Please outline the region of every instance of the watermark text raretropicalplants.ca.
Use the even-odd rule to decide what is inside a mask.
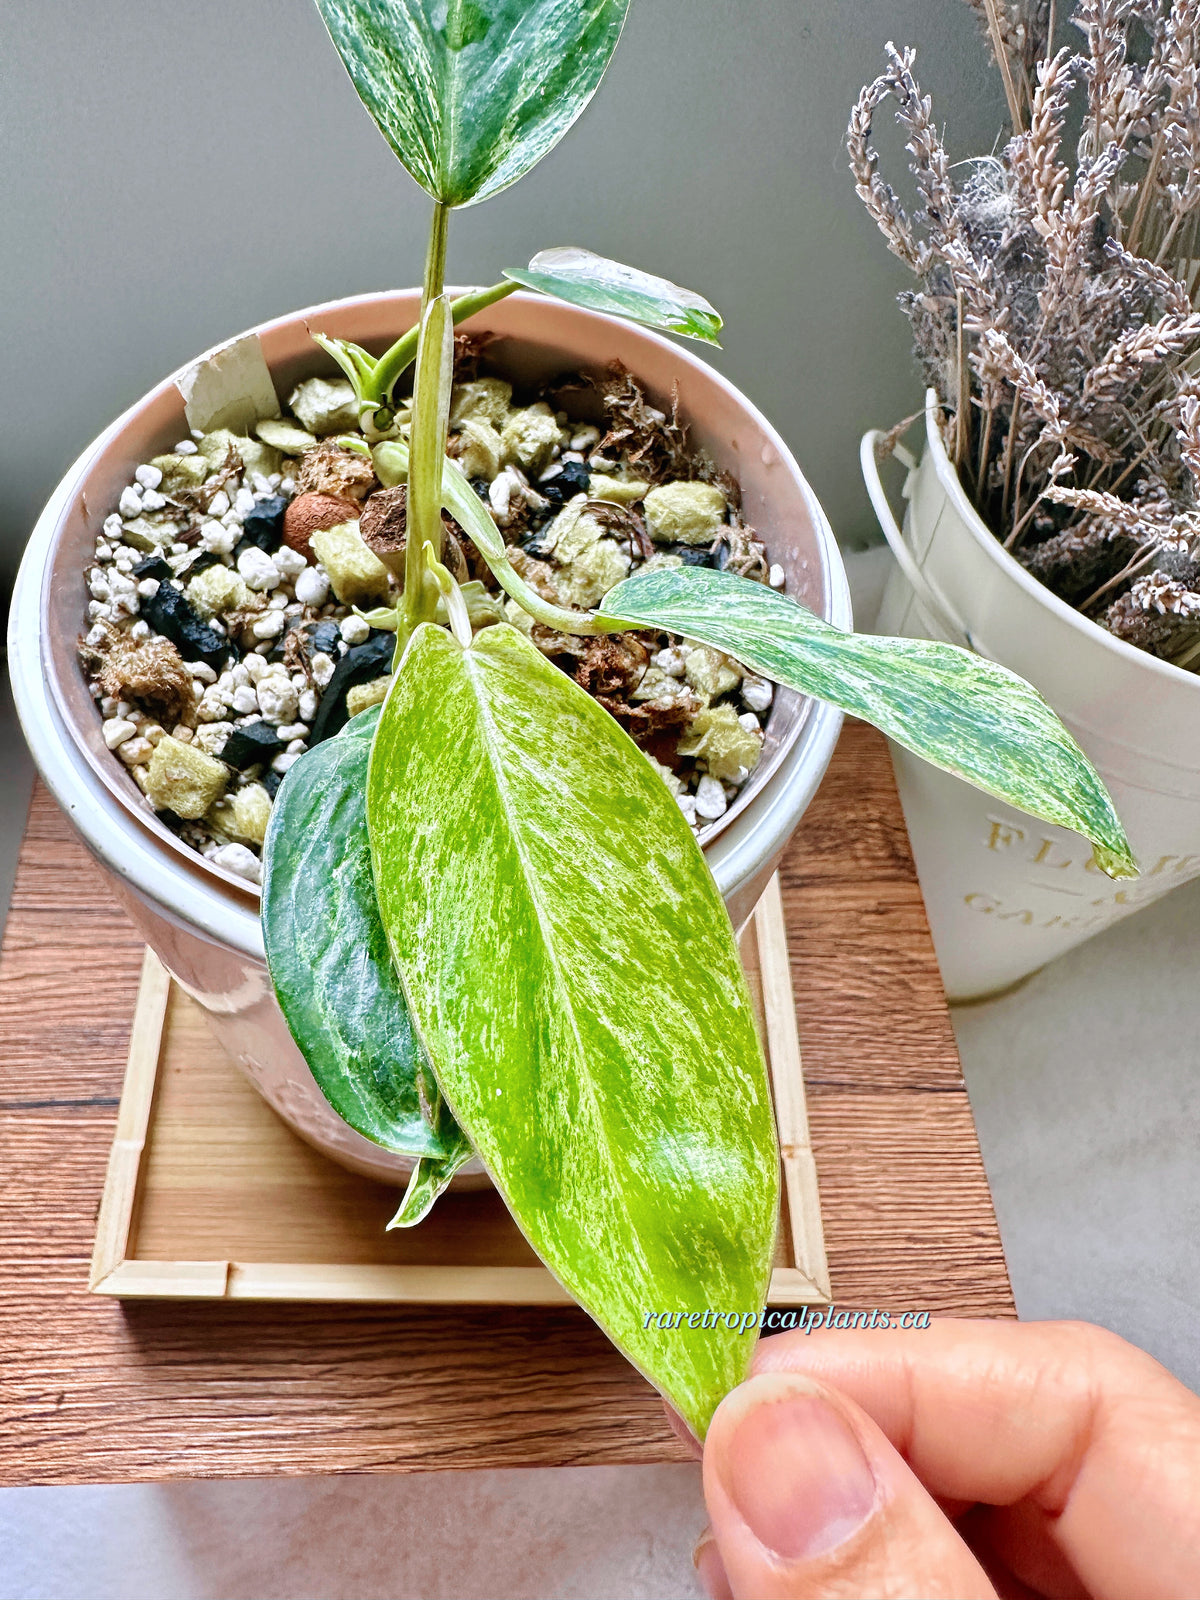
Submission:
[[[744,1333],[754,1330],[768,1332],[799,1330],[809,1333],[822,1328],[928,1329],[931,1324],[930,1313],[925,1310],[888,1311],[877,1308],[866,1310],[839,1310],[832,1303],[828,1307],[754,1311],[643,1311],[643,1329],[702,1330],[724,1329]]]

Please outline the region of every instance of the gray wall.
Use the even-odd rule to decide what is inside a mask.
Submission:
[[[73,456],[110,418],[173,367],[241,327],[311,301],[418,280],[428,204],[377,134],[345,78],[310,0],[60,0],[10,0],[0,24],[0,126],[3,142],[0,272],[5,289],[0,339],[0,594],[40,506]],[[789,440],[847,544],[869,538],[873,523],[858,477],[856,442],[865,426],[890,423],[920,402],[905,324],[892,300],[906,278],[858,207],[841,146],[849,107],[889,37],[919,45],[920,69],[958,153],[991,146],[1002,108],[969,7],[957,0],[635,0],[626,34],[596,101],[556,151],[515,189],[456,218],[451,237],[451,278],[484,282],[548,244],[577,243],[669,276],[708,295],[727,318],[720,366],[764,408]]]

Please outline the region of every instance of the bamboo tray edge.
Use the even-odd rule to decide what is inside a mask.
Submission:
[[[523,1248],[530,1261],[457,1261],[454,1237],[445,1238],[446,1260],[396,1263],[337,1260],[246,1259],[259,1248],[212,1252],[214,1259],[163,1258],[161,1237],[152,1256],[140,1250],[143,1218],[155,1209],[183,1206],[172,1190],[190,1155],[177,1122],[159,1114],[165,1091],[177,1099],[192,1085],[208,1091],[202,1105],[212,1127],[216,1166],[207,1176],[223,1207],[237,1209],[241,1231],[253,1209],[253,1194],[238,1208],[238,1173],[230,1157],[229,1171],[222,1170],[218,1118],[254,1117],[260,1124],[268,1157],[274,1152],[282,1174],[297,1161],[308,1181],[307,1206],[324,1205],[332,1220],[346,1186],[367,1185],[308,1149],[278,1121],[190,1014],[200,1009],[178,989],[151,950],[145,952],[116,1127],[98,1215],[89,1287],[96,1294],[124,1299],[157,1299],[453,1305],[559,1306],[573,1304],[570,1296],[524,1245],[502,1235],[503,1250],[512,1258]],[[768,1303],[784,1307],[829,1304],[831,1293],[815,1164],[811,1149],[779,878],[773,877],[742,939],[742,951],[766,1049],[781,1147],[783,1197],[779,1247]],[[490,1191],[476,1203],[502,1213],[489,1222],[503,1231],[507,1215],[498,1196]],[[190,1053],[185,1056],[173,1042],[176,1024],[190,1028]]]

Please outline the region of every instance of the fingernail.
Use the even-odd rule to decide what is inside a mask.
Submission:
[[[693,1553],[693,1562],[699,1578],[710,1600],[734,1600],[732,1589],[716,1542],[710,1530],[706,1530],[698,1542]]]
[[[872,1468],[856,1436],[840,1412],[818,1394],[804,1393],[767,1397],[751,1404],[740,1418],[725,1452],[720,1475],[729,1498],[761,1545],[786,1561],[810,1559],[841,1546],[868,1518],[875,1507],[877,1487]]]

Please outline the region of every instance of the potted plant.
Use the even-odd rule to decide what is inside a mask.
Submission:
[[[164,961],[202,993],[231,1052],[269,1087],[285,1115],[314,1082],[358,1144],[406,1159],[412,1170],[395,1225],[415,1225],[456,1174],[479,1162],[543,1261],[698,1432],[750,1360],[745,1331],[766,1296],[777,1224],[779,1163],[765,1070],[729,915],[689,815],[687,796],[611,683],[650,688],[647,707],[679,698],[663,679],[708,685],[672,748],[716,786],[744,782],[733,756],[762,739],[744,685],[776,685],[870,720],[929,760],[1024,811],[1085,832],[1106,872],[1134,871],[1121,823],[1091,765],[1039,695],[1008,670],[941,643],[855,636],[790,597],[737,514],[735,487],[688,450],[677,420],[618,383],[606,456],[591,455],[566,477],[570,426],[547,403],[515,408],[498,379],[455,373],[454,322],[512,282],[704,337],[719,326],[710,307],[674,287],[577,251],[556,253],[455,304],[442,287],[450,213],[519,178],[565,131],[597,84],[618,37],[627,0],[489,0],[451,18],[430,0],[318,0],[359,93],[435,207],[416,331],[381,356],[325,327],[319,341],[346,373],[343,388],[296,389],[290,417],[269,414],[297,330],[224,348],[183,381],[210,424],[119,486],[132,438],[158,439],[178,400],[165,391],[90,457],[88,490],[120,498],[103,545],[140,535],[161,547],[133,590],[100,574],[81,655],[114,755],[143,738],[125,764],[188,846],[261,827],[262,937],[275,995],[245,958],[249,867],[219,897],[199,893],[159,841],[86,815],[99,783],[38,720],[58,691],[40,698],[29,627],[55,615],[49,560],[81,491],[70,475],[35,542],[14,603],[18,697],[35,752],[95,849],[145,891],[144,860],[172,873],[173,897],[151,923]],[[524,462],[520,496],[537,527],[513,527],[511,490],[468,465],[467,448]],[[223,413],[271,449],[296,448],[296,468],[254,476],[255,443],[229,446]],[[204,501],[185,529],[162,489],[192,475]],[[341,703],[342,725],[317,727],[341,669],[367,694]],[[641,555],[592,557],[578,588],[577,547],[594,550],[615,528]],[[131,657],[161,721],[133,721]],[[280,748],[285,686],[312,699]],[[335,585],[342,613],[334,656],[321,584]],[[299,1048],[278,1067],[281,1012]],[[193,714],[167,731],[170,694]],[[395,386],[415,359],[411,405]],[[193,848],[189,871],[213,869]]]
[[[886,72],[862,92],[849,126],[849,151],[859,193],[893,251],[920,279],[901,299],[928,384],[925,451],[919,467],[891,434],[863,440],[863,475],[898,563],[878,621],[882,631],[953,640],[1015,669],[1045,693],[1091,757],[1117,802],[1144,874],[1136,887],[1106,886],[1089,854],[1056,828],[1039,828],[897,754],[897,774],[949,996],[969,999],[1005,988],[1068,948],[1200,872],[1200,679],[1200,568],[1197,564],[1200,414],[1195,367],[1200,345],[1195,236],[1200,214],[1194,105],[1200,26],[1192,5],[1075,6],[1073,43],[1054,50],[1051,7],[1025,0],[974,0],[1006,90],[1011,127],[994,154],[951,166],[913,71],[913,53],[889,46]],[[880,174],[871,120],[894,101],[921,204],[911,219]],[[892,451],[910,467],[906,528],[897,527],[879,479],[878,458]]]

